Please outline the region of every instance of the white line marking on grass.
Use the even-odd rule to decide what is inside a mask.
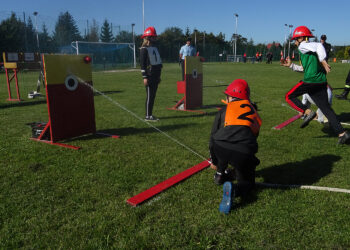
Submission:
[[[350,126],[350,123],[341,122],[341,125],[345,125]]]
[[[328,187],[315,186],[301,185],[290,184],[290,185],[285,184],[281,184],[263,183],[256,183],[257,186],[265,187],[270,188],[290,188],[307,189],[314,190],[325,191],[341,193],[349,193],[350,195],[350,191],[349,189],[345,189]]]
[[[180,145],[189,151],[203,160],[207,161],[208,157],[205,157],[195,151],[189,147],[182,143],[178,140],[174,138],[165,132],[161,130],[149,122],[147,122],[136,114],[129,110],[127,108],[120,104],[119,103],[103,93],[99,91],[86,82],[82,79],[78,77],[77,77],[80,82],[89,87],[95,92],[99,93],[101,95],[119,107],[123,110],[127,112],[142,122],[146,123],[149,126],[153,128],[162,134],[170,139],[174,142]],[[209,160],[208,162],[211,164],[211,163]]]
[[[290,109],[294,111],[296,111],[296,110],[292,108],[288,105],[284,103],[281,103],[281,105]]]

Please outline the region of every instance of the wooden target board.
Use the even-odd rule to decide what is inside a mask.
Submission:
[[[44,54],[42,58],[44,69],[45,80],[50,129],[51,141],[53,142],[96,132],[93,88],[89,87],[92,86],[92,72],[90,62],[84,60],[87,55],[54,55]]]
[[[192,109],[197,108],[202,106],[203,98],[203,71],[202,62],[200,61],[200,57],[195,56],[197,57],[186,56],[185,61],[185,100],[184,105],[185,103],[185,109]]]

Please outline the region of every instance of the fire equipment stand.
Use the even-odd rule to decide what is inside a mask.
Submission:
[[[202,62],[200,57],[190,56],[185,56],[185,81],[177,81],[177,93],[185,95],[172,107],[167,109],[172,110],[178,110],[182,111],[195,112],[203,114],[205,112],[198,110],[193,110],[193,109],[202,107],[203,91],[203,75]]]

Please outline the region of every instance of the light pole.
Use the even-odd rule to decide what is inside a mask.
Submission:
[[[288,53],[288,57],[290,57],[290,50],[291,38],[291,34],[293,26],[294,25],[289,25],[288,27],[290,28],[289,35],[289,40]]]
[[[37,22],[37,18],[38,12],[35,11],[33,14],[34,14],[35,18],[36,33],[36,37],[37,41],[38,52],[40,52],[39,42],[38,31]]]
[[[135,24],[133,22],[132,24],[132,31],[133,45],[133,49],[134,63],[134,68],[136,68],[136,53],[135,44],[134,29]]]
[[[142,0],[142,7],[143,21],[143,30],[145,30],[145,25],[144,12],[144,0]]]
[[[285,30],[285,34],[284,47],[283,58],[287,57],[285,55],[286,50],[285,52],[286,48],[287,38],[286,32]],[[283,25],[287,28],[288,28],[288,24]]]
[[[197,41],[196,36],[197,30],[195,29],[194,28],[195,38],[195,48],[196,46],[196,39]]]
[[[240,16],[236,13],[234,14],[236,22],[235,23],[235,39],[234,54],[234,61],[237,61],[236,55],[237,51],[236,46],[237,48],[237,32],[238,20],[238,16]]]
[[[314,34],[315,29],[311,29],[311,31],[314,36],[314,40],[316,43],[317,37],[316,39],[316,35],[314,35],[315,33]]]

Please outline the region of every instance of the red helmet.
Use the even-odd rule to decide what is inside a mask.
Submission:
[[[236,79],[228,86],[224,92],[227,95],[241,99],[249,100],[250,94],[250,90],[248,84],[245,80],[241,79]]]
[[[310,30],[305,26],[300,26],[298,27],[294,30],[292,40],[295,40],[296,38],[303,37],[314,37]]]
[[[146,28],[143,35],[142,34],[141,38],[150,37],[156,37],[157,35],[155,28],[153,26],[149,26],[151,27]]]

